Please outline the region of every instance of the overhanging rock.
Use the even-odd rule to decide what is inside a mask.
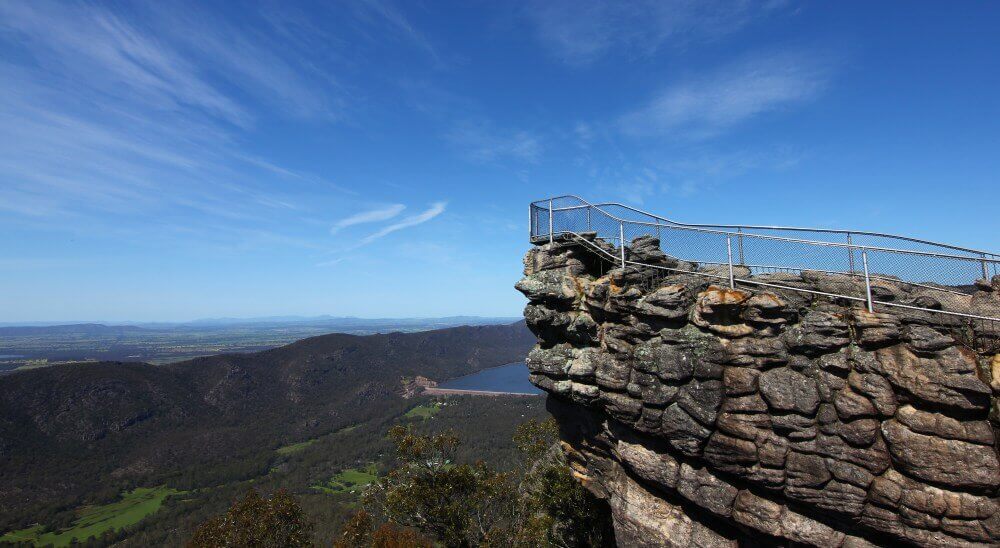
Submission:
[[[578,480],[611,504],[619,543],[629,546],[735,546],[746,541],[831,546],[899,545],[970,546],[1000,544],[999,472],[995,407],[1000,389],[1000,357],[978,353],[957,342],[961,326],[950,318],[898,308],[870,313],[861,304],[790,290],[731,288],[723,281],[682,273],[653,277],[642,267],[615,268],[587,247],[570,238],[534,247],[525,258],[525,277],[516,286],[530,299],[524,314],[539,343],[527,358],[533,384],[549,392],[548,407],[559,422],[563,444]],[[807,271],[801,274],[775,274],[784,286],[825,291],[842,279]],[[631,257],[660,247],[646,237],[626,251]],[[968,299],[996,298],[985,289]],[[885,283],[880,292],[906,291]],[[665,266],[670,258],[653,257]]]

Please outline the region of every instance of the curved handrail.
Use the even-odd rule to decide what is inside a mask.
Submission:
[[[556,208],[552,211],[567,211],[577,209],[592,208],[618,222],[636,223],[653,225],[658,223],[647,223],[630,219],[623,219],[603,209],[607,207],[616,207],[631,211],[664,222],[668,226],[693,229],[738,229],[810,232],[877,237],[904,241],[958,251],[977,255],[976,259],[990,257],[995,259],[1000,258],[1000,254],[922,239],[886,233],[854,230],[755,225],[700,224],[679,222],[618,202],[604,202],[593,204],[576,195],[569,194],[531,202],[533,206],[545,209],[555,200],[572,199],[580,202],[578,206]],[[839,244],[844,247],[913,253],[917,251],[875,247],[853,244]],[[836,244],[836,242],[800,239],[786,239],[800,243],[825,244]],[[749,235],[767,238],[776,238],[767,235],[742,232],[745,236]],[[737,236],[740,232],[719,231],[722,233]],[[956,258],[970,258],[952,256]]]
[[[995,259],[979,256],[953,255],[924,251],[881,247],[858,244],[851,244],[819,240],[810,240],[744,232],[730,232],[722,230],[713,230],[709,228],[697,228],[693,225],[675,227],[668,225],[658,225],[648,222],[629,220],[623,220],[594,206],[594,209],[614,220],[619,222],[652,227],[676,228],[681,230],[735,237],[741,236],[774,241],[840,248],[905,254],[940,258],[965,260],[977,262],[985,261],[991,263],[999,262]],[[994,254],[976,251],[978,253],[992,257],[998,257]],[[569,233],[574,233],[571,231],[558,231],[554,234]],[[953,247],[943,244],[931,244],[949,248]],[[860,234],[855,231],[850,234]]]
[[[993,322],[1000,321],[1000,316],[989,316],[938,309],[934,309],[873,299],[869,289],[867,297],[826,292],[815,289],[785,285],[778,283],[768,282],[750,277],[734,277],[731,264],[728,281],[731,286],[735,287],[735,283],[745,284],[844,299],[859,302],[869,301],[869,305],[876,304],[883,306],[906,309],[965,318],[971,320],[981,320]],[[678,268],[643,263],[622,257],[617,257],[580,234],[573,231],[566,231],[562,234],[571,236],[586,247],[612,263],[618,263],[620,259],[623,269],[626,264],[642,268],[649,268],[661,271],[699,276],[724,281],[728,280],[726,276],[712,273],[695,271]],[[911,284],[921,287],[933,289],[944,289],[934,288],[921,284]],[[833,274],[848,275],[854,276],[854,274],[838,273],[829,272]],[[900,282],[900,280],[893,280],[882,278],[886,281]]]
[[[602,251],[622,266],[641,264],[628,259],[626,246],[640,236],[652,236],[658,241],[660,250],[686,263],[728,266],[730,286],[737,282],[793,290],[798,289],[771,282],[736,278],[734,267],[748,268],[751,275],[766,273],[769,269],[846,275],[851,279],[864,282],[865,296],[807,291],[814,293],[866,302],[870,313],[876,305],[943,313],[978,320],[1000,321],[1000,300],[980,299],[946,310],[879,301],[874,281],[904,284],[916,290],[932,291],[935,299],[947,293],[956,296],[971,295],[973,282],[982,287],[982,280],[1000,275],[1000,255],[921,239],[863,231],[743,225],[719,225],[679,223],[632,207],[612,202],[593,204],[573,195],[532,202],[529,211],[530,233],[533,242],[565,236],[583,238],[582,233],[590,234],[610,245]],[[826,238],[825,234],[847,235],[846,242]],[[872,236],[862,242],[852,241],[853,236]],[[789,235],[773,231],[783,231],[796,231]],[[547,216],[547,231],[543,226]]]

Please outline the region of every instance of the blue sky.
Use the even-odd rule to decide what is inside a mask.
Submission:
[[[182,320],[202,317],[325,314],[376,317],[519,314],[524,301],[513,289],[527,245],[526,208],[530,200],[565,193],[630,203],[684,221],[808,225],[898,232],[980,248],[1000,249],[997,210],[1000,168],[1000,7],[993,3],[867,2],[405,2],[58,2],[0,1],[0,321],[83,320]]]

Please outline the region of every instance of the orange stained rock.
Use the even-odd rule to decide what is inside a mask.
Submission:
[[[750,298],[750,294],[742,290],[719,287],[720,286],[711,285],[704,291],[699,294],[699,299],[711,299],[720,304],[741,304]]]

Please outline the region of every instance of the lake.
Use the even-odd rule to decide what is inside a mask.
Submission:
[[[477,373],[453,379],[439,384],[438,388],[520,393],[527,394],[542,394],[540,390],[528,381],[529,372],[524,362],[517,362],[484,370]]]

